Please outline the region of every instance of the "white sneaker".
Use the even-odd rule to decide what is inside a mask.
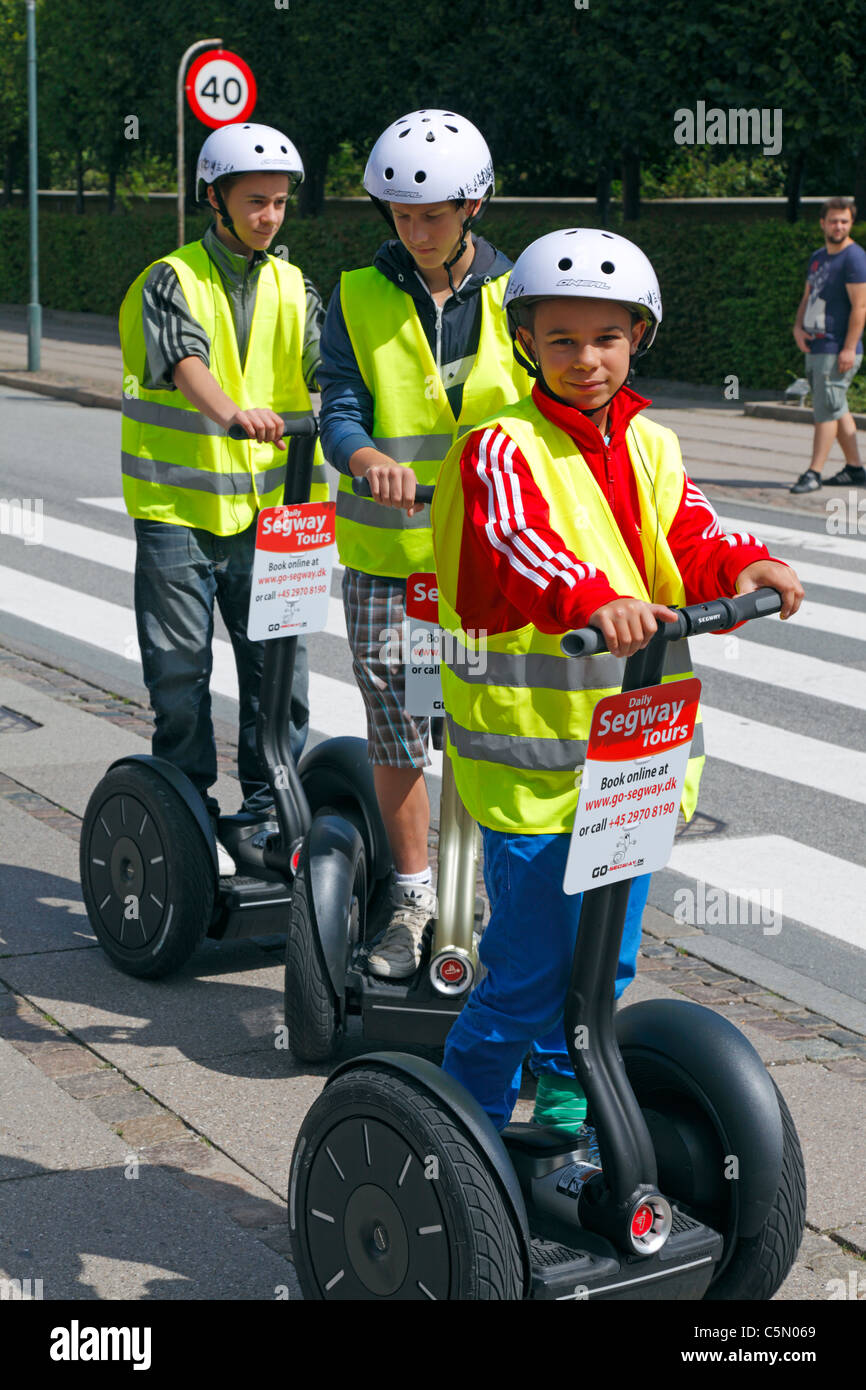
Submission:
[[[405,978],[414,974],[420,964],[423,932],[429,920],[438,914],[438,900],[432,887],[424,885],[398,885],[395,881],[390,889],[390,909],[384,934],[368,957],[367,966],[370,973],[379,977]]]
[[[216,844],[218,863],[218,869],[219,877],[230,877],[235,875],[237,871],[236,863],[231,855],[217,838]]]

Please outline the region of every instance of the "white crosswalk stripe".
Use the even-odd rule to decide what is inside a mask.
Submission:
[[[769,935],[778,934],[783,916],[866,950],[866,915],[862,909],[866,896],[866,869],[784,836],[757,836],[746,839],[732,839],[676,844],[668,867],[701,883],[721,889],[730,901],[716,904],[717,923],[726,919]],[[699,901],[680,900],[683,923],[712,925],[712,900],[704,890]],[[732,911],[731,898],[738,906]]]
[[[744,531],[756,534],[778,558],[785,558],[785,550],[807,550],[859,560],[866,561],[866,539],[859,539],[823,532],[816,532],[762,523],[749,523],[732,517],[719,517],[725,531]]]
[[[131,586],[136,550],[130,527],[123,535],[45,514],[42,546],[57,557],[35,577],[15,568],[21,555],[35,551],[14,537],[5,537],[0,572],[0,611],[44,631],[52,630],[135,664],[139,661]],[[757,893],[782,876],[784,916],[854,947],[866,948],[862,903],[866,894],[866,869],[802,842],[796,835],[737,837],[732,828],[731,837],[676,843],[670,867],[697,884],[712,885],[741,904],[740,921],[751,921],[749,903],[755,908],[758,934],[764,934]],[[696,671],[709,679],[717,673],[736,678],[731,690],[772,687],[849,709],[866,709],[866,648],[866,615],[861,604],[849,607],[809,599],[789,624],[759,623],[728,636],[702,638],[692,645]],[[734,711],[722,708],[717,696],[702,706],[708,757],[791,787],[806,787],[847,804],[853,817],[866,802],[866,754],[828,738],[816,737]],[[727,518],[725,528],[758,534],[780,558],[790,559],[806,585],[853,596],[866,595],[866,543],[856,538]],[[353,682],[315,670],[315,638],[311,648],[310,695],[313,727],[324,736],[364,733],[363,705]],[[231,643],[215,640],[212,686],[215,693],[237,699],[237,682]],[[64,558],[90,565],[90,593],[63,582]],[[345,627],[341,600],[331,597],[326,632],[344,641]],[[106,514],[124,514],[121,497],[84,497],[77,500]],[[812,633],[809,656],[787,644],[787,632]],[[826,658],[838,655],[840,638],[854,643],[852,664]],[[126,576],[109,587],[98,579],[107,570]],[[434,754],[433,776],[441,774],[441,754]],[[123,602],[109,601],[105,593],[122,596]],[[763,636],[774,625],[772,642]]]

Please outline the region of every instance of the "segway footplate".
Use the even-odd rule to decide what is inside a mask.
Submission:
[[[703,1298],[722,1253],[723,1240],[719,1234],[675,1208],[671,1236],[658,1254],[648,1257],[624,1255],[604,1239],[587,1232],[572,1232],[570,1238],[593,1244],[593,1249],[578,1250],[548,1236],[533,1234],[531,1245],[532,1276],[530,1298],[543,1301],[584,1300],[699,1300]]]

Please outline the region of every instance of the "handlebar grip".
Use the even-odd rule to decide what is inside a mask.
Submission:
[[[352,481],[352,489],[355,495],[361,497],[371,498],[372,496],[369,480],[365,477],[355,477]],[[432,501],[435,489],[434,485],[420,485],[416,485],[415,502],[423,505],[428,504]]]
[[[564,655],[572,657],[578,657],[594,655],[607,650],[606,644],[600,630],[592,627],[588,627],[583,629],[571,631],[565,634],[561,640],[560,646]]]
[[[296,420],[284,422],[284,429],[282,438],[310,437],[316,435],[318,431],[318,422],[312,414]],[[247,440],[251,438],[240,424],[236,424],[230,426],[227,432],[229,438],[240,441]]]
[[[600,630],[593,627],[567,632],[561,640],[560,646],[564,655],[579,657],[606,653],[608,649],[606,642]],[[685,610],[679,611],[675,622],[658,623],[668,640],[677,640],[686,635],[688,630],[685,619],[682,615]]]
[[[764,587],[753,592],[729,598],[723,597],[700,604],[691,605],[677,610],[677,621],[661,623],[659,627],[665,639],[673,641],[707,631],[725,631],[736,624],[779,612],[782,606],[782,597],[775,589]],[[567,633],[561,638],[560,647],[564,655],[575,657],[594,655],[608,650],[601,632],[593,626]]]
[[[749,620],[779,612],[782,606],[782,597],[775,589],[764,587],[747,594],[737,595],[732,601],[737,613],[737,621]]]

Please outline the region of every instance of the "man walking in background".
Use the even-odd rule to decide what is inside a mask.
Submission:
[[[859,458],[856,425],[847,403],[847,390],[862,362],[862,333],[866,316],[866,253],[850,236],[857,210],[852,200],[838,197],[825,201],[820,222],[826,244],[810,256],[806,286],[796,316],[793,333],[797,345],[806,355],[806,374],[811,384],[815,426],[811,464],[790,490],[793,494],[816,490],[822,486],[821,471],[836,437],[839,442],[846,464],[836,475],[824,480],[825,485],[866,486],[866,473]]]

